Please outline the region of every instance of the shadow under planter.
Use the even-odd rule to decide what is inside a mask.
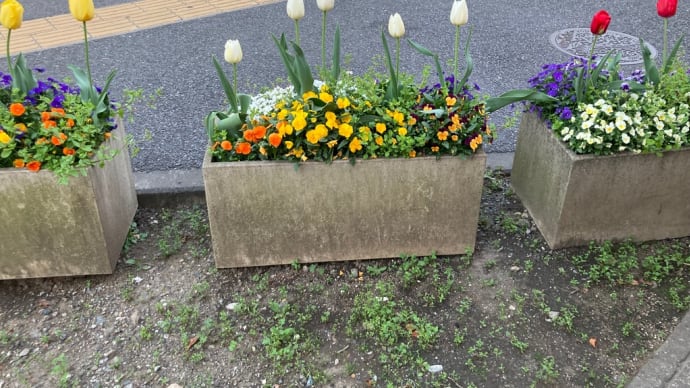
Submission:
[[[486,156],[483,152],[462,160],[458,157],[359,160],[353,165],[348,161],[339,160],[332,163],[308,162],[297,165],[290,162],[212,162],[208,151],[202,167],[215,262],[218,268],[272,265],[299,262],[339,261],[398,257],[402,254],[422,256],[435,252],[442,255],[463,254],[474,249]]]
[[[0,197],[4,198],[4,203],[0,210],[0,228],[3,232],[0,241],[0,279],[111,274],[115,268],[137,207],[137,201],[130,158],[124,141],[125,133],[120,121],[105,146],[120,150],[113,160],[106,161],[104,167],[93,166],[89,169],[86,176],[72,177],[67,184],[59,184],[55,175],[50,171],[31,172],[26,170],[0,169]]]
[[[534,113],[525,113],[522,118],[511,177],[513,187],[532,217],[551,248],[585,245],[592,241],[617,240],[631,239],[641,241],[690,236],[690,148],[665,152],[661,155],[628,153],[608,156],[578,155],[569,149]]]

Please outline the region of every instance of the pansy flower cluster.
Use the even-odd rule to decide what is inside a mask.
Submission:
[[[99,114],[95,123],[92,115],[93,107],[83,101],[79,94],[79,88],[49,78],[37,81],[37,86],[22,96],[12,86],[11,76],[0,73],[0,168],[12,167],[38,171],[42,169],[52,170],[61,178],[76,174],[108,156],[99,152],[99,147],[104,140],[110,137],[110,132],[115,128],[112,109],[107,109]]]
[[[391,102],[384,99],[385,87],[381,86],[362,91],[355,86],[368,81],[354,78],[337,84],[333,91],[327,84],[321,84],[319,89],[307,92],[300,96],[285,96],[283,89],[278,93],[281,97],[269,111],[252,112],[254,119],[237,131],[220,130],[214,132],[211,149],[214,161],[265,160],[283,160],[298,161],[315,160],[328,162],[337,159],[432,156],[470,154],[476,152],[482,143],[492,139],[482,101],[465,88],[457,93],[437,85],[419,90],[412,82],[406,83],[404,94],[412,97]],[[266,102],[273,93],[268,92],[257,99]]]
[[[554,97],[556,101],[546,104],[533,104],[530,108],[538,113],[563,141],[576,153],[604,155],[622,152],[653,153],[687,146],[690,142],[690,80],[687,69],[680,63],[675,64],[673,70],[662,76],[659,85],[647,85],[644,71],[636,70],[626,77],[621,73],[610,74],[603,72],[598,76],[617,88],[589,89],[585,101],[576,102],[574,83],[577,78],[577,69],[585,66],[583,59],[574,59],[566,63],[545,65],[540,73],[529,81],[532,88]]]

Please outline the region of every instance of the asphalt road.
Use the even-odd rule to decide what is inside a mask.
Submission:
[[[100,84],[111,69],[119,69],[111,88],[117,99],[123,89],[142,88],[148,94],[160,88],[162,93],[154,109],[139,105],[134,121],[126,129],[140,139],[148,129],[153,139],[139,143],[141,151],[133,163],[136,171],[151,171],[200,168],[207,141],[202,121],[208,111],[222,109],[224,96],[211,62],[211,54],[221,58],[226,39],[240,39],[245,57],[239,66],[239,85],[242,92],[255,92],[286,76],[270,35],[284,32],[292,38],[294,25],[285,12],[285,2],[278,3],[91,41],[92,68],[96,82]],[[660,50],[662,46],[662,19],[657,16],[654,1],[633,0],[609,2],[591,0],[573,1],[541,0],[469,0],[469,25],[474,29],[471,50],[475,66],[471,80],[481,86],[483,92],[495,95],[514,88],[526,87],[526,80],[537,73],[543,63],[568,61],[568,55],[549,44],[549,34],[565,28],[588,27],[593,14],[604,6],[613,17],[609,29],[641,37]],[[382,55],[380,32],[386,27],[389,14],[400,12],[406,27],[406,36],[437,52],[447,61],[452,58],[454,30],[448,19],[452,0],[337,0],[335,8],[329,15],[329,33],[333,32],[337,23],[342,27],[342,52],[348,55],[347,69],[360,73],[371,67],[373,58]],[[83,49],[81,45],[72,45],[26,54],[30,65],[45,67],[50,75],[59,78],[69,76],[68,64],[83,65]],[[306,2],[307,15],[301,22],[302,46],[313,65],[320,63],[320,13],[314,0]],[[23,0],[27,19],[68,12],[67,1],[43,0]],[[401,70],[419,75],[422,67],[432,62],[403,44]],[[681,33],[690,31],[690,7],[681,4],[676,17],[670,20],[670,38],[674,41]],[[517,130],[510,128],[499,131],[499,139],[486,149],[489,153],[514,151]],[[511,112],[499,112],[492,119],[499,127]],[[95,0],[97,7],[127,2],[123,0]],[[688,42],[683,47],[688,52]]]

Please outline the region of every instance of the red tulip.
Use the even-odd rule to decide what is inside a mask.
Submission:
[[[603,10],[599,10],[594,16],[592,20],[590,29],[593,35],[601,35],[605,33],[609,25],[611,18],[607,11]]]
[[[664,18],[668,18],[674,16],[676,12],[677,4],[677,0],[657,0],[657,9],[658,15]]]

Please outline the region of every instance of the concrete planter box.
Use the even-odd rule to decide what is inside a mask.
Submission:
[[[568,149],[536,115],[530,113],[522,116],[511,180],[515,191],[529,211],[551,248],[585,245],[590,241],[619,240],[630,238],[641,241],[690,236],[690,167],[690,149],[664,152],[662,156],[651,154],[627,154],[607,156],[578,155]]]
[[[86,176],[70,178],[68,185],[58,184],[55,175],[49,171],[30,172],[25,170],[0,169],[0,197],[4,199],[0,212],[0,228],[2,235],[0,242],[0,279],[109,274],[113,272],[137,207],[137,201],[129,155],[123,141],[125,134],[120,122],[106,146],[122,150],[115,158],[105,163],[104,168],[92,167]]]
[[[347,161],[336,161],[331,164],[306,162],[297,166],[288,162],[256,162],[212,163],[208,152],[202,167],[216,265],[220,268],[270,265],[311,262],[355,260],[398,257],[402,254],[428,255],[434,252],[442,255],[461,254],[474,249],[486,156],[482,152],[467,159],[445,157],[438,160],[434,158],[360,160],[353,166]]]

